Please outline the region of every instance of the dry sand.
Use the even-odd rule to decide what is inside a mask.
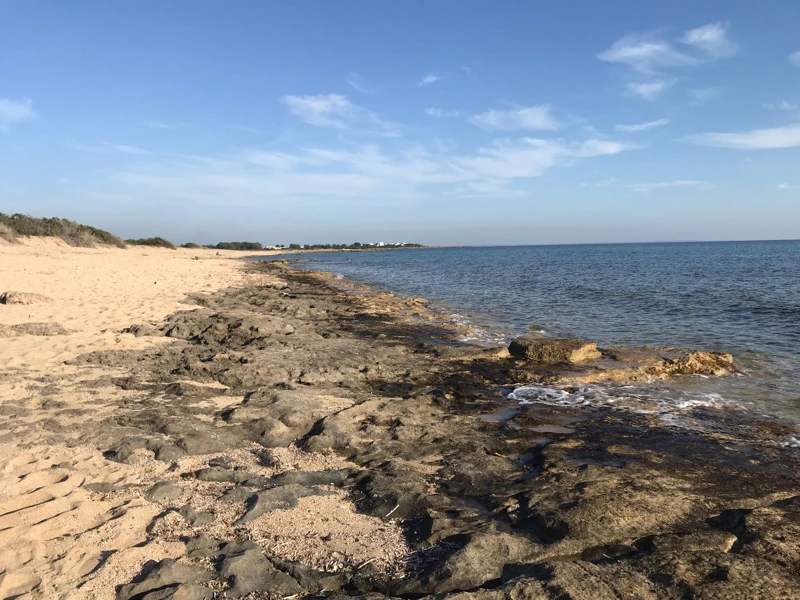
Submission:
[[[119,332],[132,324],[159,323],[173,312],[197,308],[184,302],[188,294],[207,293],[228,287],[257,283],[256,275],[246,274],[238,252],[130,247],[126,250],[74,248],[54,239],[32,239],[16,245],[0,244],[0,290],[42,295],[29,304],[0,304],[0,436],[8,442],[0,445],[0,598],[115,598],[115,587],[131,580],[147,561],[184,555],[184,544],[175,533],[193,533],[175,514],[158,520],[165,507],[145,499],[143,493],[153,482],[168,479],[183,487],[185,499],[216,516],[206,530],[232,532],[232,520],[241,515],[228,515],[220,506],[204,505],[203,484],[181,480],[180,475],[205,464],[211,457],[191,457],[172,465],[156,461],[144,450],[141,460],[127,466],[104,459],[99,448],[56,443],[48,432],[48,420],[55,417],[42,409],[49,403],[78,408],[95,405],[98,415],[115,409],[115,402],[125,397],[126,391],[106,386],[89,395],[75,384],[86,376],[86,368],[64,364],[82,353],[106,349],[141,349],[149,345],[176,343],[169,338],[137,337]],[[406,548],[398,531],[376,519],[357,514],[343,493],[305,501],[294,509],[255,521],[244,534],[276,554],[322,566],[333,549],[359,562],[382,554],[388,545],[396,556]],[[290,449],[275,449],[268,475],[287,469],[316,470],[340,466],[342,461],[334,456],[304,455]],[[69,331],[66,335],[16,335],[11,327],[36,323],[55,323]],[[231,452],[234,459],[255,464],[256,449]],[[317,551],[304,542],[314,534],[333,541]],[[23,436],[10,437],[14,422],[36,423]],[[112,484],[124,491],[110,494],[96,493],[90,484]],[[39,391],[55,380],[59,389],[46,397]],[[69,411],[59,412],[59,431],[64,425]],[[335,509],[339,518],[328,522],[328,514]]]

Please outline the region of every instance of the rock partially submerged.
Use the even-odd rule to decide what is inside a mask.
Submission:
[[[597,349],[596,343],[573,338],[543,338],[531,336],[520,336],[512,341],[508,349],[511,356],[535,363],[551,365],[552,364],[579,363],[597,359],[601,357],[601,353]]]

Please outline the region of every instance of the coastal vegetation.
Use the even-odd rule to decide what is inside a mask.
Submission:
[[[222,250],[263,250],[263,245],[258,242],[244,242],[221,242],[215,245],[207,246],[208,248]]]
[[[10,242],[15,242],[18,237],[56,237],[61,239],[71,246],[84,247],[93,247],[97,245],[107,245],[125,248],[125,242],[118,237],[106,231],[65,219],[55,217],[51,218],[37,218],[18,213],[9,215],[0,212],[0,239]]]
[[[129,239],[124,241],[130,245],[144,246],[161,247],[176,250],[176,246],[171,242],[161,237],[150,237],[152,238]]]

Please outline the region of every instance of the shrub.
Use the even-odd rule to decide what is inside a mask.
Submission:
[[[12,243],[16,242],[16,237],[12,229],[4,223],[0,223],[0,239],[1,239],[7,242]]]
[[[153,238],[130,239],[125,241],[127,244],[141,246],[161,247],[175,250],[176,246],[169,241],[160,237],[151,237]]]
[[[262,250],[263,248],[262,244],[258,242],[221,242],[214,246],[210,247],[221,250]]]
[[[182,248],[195,249],[199,249],[203,247],[199,244],[191,242],[189,242],[181,245]]]
[[[14,214],[10,216],[0,213],[0,225],[11,231],[12,236],[37,237],[59,237],[72,246],[92,247],[98,244],[116,246],[125,249],[125,243],[119,238],[105,231],[64,219],[56,218],[36,218],[21,214]],[[8,239],[7,233],[2,238]]]

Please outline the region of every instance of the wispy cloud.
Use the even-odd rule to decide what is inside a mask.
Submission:
[[[608,62],[626,65],[641,73],[653,74],[669,67],[681,67],[695,65],[701,62],[696,58],[676,50],[670,43],[662,40],[655,39],[651,36],[637,34],[627,36],[619,39],[607,50],[597,55],[599,59]]]
[[[706,146],[724,148],[752,150],[757,149],[771,149],[795,147],[800,146],[800,125],[791,125],[782,127],[731,133],[703,133],[691,136],[685,139],[690,143]]]
[[[650,183],[632,184],[629,186],[633,191],[645,193],[655,190],[660,189],[678,187],[696,187],[704,185],[706,182],[695,180],[673,180],[673,181]]]
[[[706,53],[713,59],[724,58],[733,56],[737,54],[739,50],[739,46],[730,39],[727,34],[727,26],[717,21],[717,23],[713,23],[687,31],[681,40],[683,43],[701,50]]]
[[[13,124],[29,120],[35,119],[37,115],[33,107],[32,101],[28,99],[24,100],[15,100],[0,98],[0,132],[8,131],[9,127]]]
[[[634,34],[618,39],[611,47],[597,55],[600,60],[629,67],[637,76],[639,80],[627,84],[626,89],[628,95],[638,96],[647,100],[653,100],[676,82],[675,75],[676,70],[699,66],[716,60],[733,56],[738,53],[739,47],[728,35],[727,27],[719,22],[702,26],[685,32],[683,36],[677,40],[682,46],[677,47],[673,42],[654,34]],[[641,82],[642,76],[648,76],[647,80]]]
[[[130,145],[120,144],[105,142],[93,144],[86,144],[74,141],[69,141],[66,145],[70,148],[82,151],[99,154],[117,154],[144,155],[153,154],[149,151],[142,148]]]
[[[630,125],[621,124],[615,125],[615,129],[618,131],[627,133],[640,132],[665,126],[670,123],[670,119],[663,118],[657,120],[635,124],[628,124]]]
[[[142,124],[143,126],[154,129],[174,129],[175,127],[174,125],[168,124],[162,122],[156,121],[143,121]]]
[[[464,73],[468,75],[472,75],[473,71],[472,67],[468,65],[463,65],[462,64],[461,69]]]
[[[441,118],[455,118],[460,117],[461,111],[456,109],[427,108],[425,110],[425,114],[432,117]]]
[[[774,103],[764,103],[763,108],[770,110],[800,111],[800,105],[792,103],[785,100],[780,102]]]
[[[441,77],[433,74],[428,74],[421,79],[418,83],[419,86],[426,86],[434,83],[441,80]]]
[[[607,179],[592,183],[582,183],[581,186],[584,187],[606,187],[612,185],[618,181],[616,177],[609,177]]]
[[[632,82],[627,84],[626,89],[629,95],[637,96],[649,101],[654,101],[665,91],[675,83],[675,80],[658,80],[654,81],[639,83]]]
[[[777,188],[783,190],[789,189],[792,187],[788,182],[784,182],[777,185]]]
[[[468,153],[457,153],[441,147],[428,148],[415,146],[389,151],[375,144],[344,148],[309,147],[292,152],[250,150],[225,159],[191,160],[171,156],[169,164],[161,162],[151,167],[124,170],[114,175],[114,182],[130,195],[145,193],[161,199],[217,202],[219,198],[234,195],[242,205],[264,205],[265,201],[311,204],[332,203],[344,206],[362,203],[405,203],[446,196],[450,198],[495,198],[499,200],[524,194],[520,187],[528,179],[538,177],[555,167],[568,167],[579,161],[616,154],[634,147],[616,141],[592,139],[581,141],[547,140],[525,137],[499,140]]]
[[[562,125],[552,114],[552,107],[548,105],[540,105],[504,110],[492,109],[480,114],[474,115],[469,119],[470,123],[486,130],[556,130]]]
[[[696,106],[702,105],[719,96],[722,92],[721,88],[711,87],[705,88],[693,88],[687,90],[691,105]]]
[[[800,67],[800,50],[789,55],[788,59],[790,63],[794,65],[795,66]]]
[[[365,78],[356,72],[350,72],[346,79],[347,83],[357,91],[364,93],[374,93],[374,89]]]
[[[354,128],[363,133],[375,133],[392,137],[398,137],[402,135],[402,131],[399,125],[380,119],[377,114],[352,103],[347,97],[339,94],[329,94],[325,95],[309,95],[303,96],[287,95],[282,98],[283,102],[288,106],[291,112],[307,123],[321,127],[344,129]]]

